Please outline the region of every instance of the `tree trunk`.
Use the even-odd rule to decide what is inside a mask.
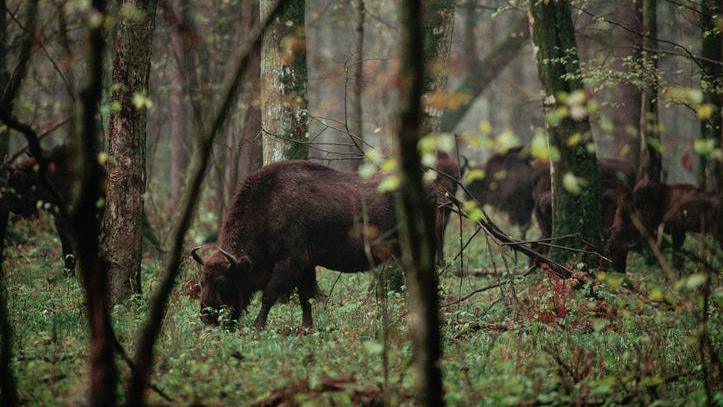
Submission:
[[[703,70],[701,77],[701,87],[704,92],[704,104],[710,105],[713,109],[711,116],[701,122],[701,140],[713,140],[719,149],[723,144],[722,120],[723,102],[723,85],[721,64],[723,60],[721,50],[723,43],[723,36],[720,32],[721,28],[716,26],[714,16],[718,15],[718,19],[723,18],[720,14],[723,10],[723,0],[701,0],[702,57],[719,63],[702,60]],[[718,190],[723,195],[723,175],[720,160],[711,159],[706,155],[700,155],[699,174],[699,186],[710,191]]]
[[[509,35],[500,43],[477,65],[477,69],[470,71],[453,92],[453,94],[467,94],[471,97],[457,109],[452,111],[446,110],[441,117],[440,131],[445,132],[452,132],[488,86],[518,54],[528,41],[529,33],[526,20],[522,18],[515,23]]]
[[[245,109],[243,121],[243,126],[238,154],[237,179],[237,184],[241,183],[251,174],[263,165],[261,129],[262,117],[260,103],[260,81],[261,47],[255,47],[251,53],[245,75],[242,102]],[[242,27],[245,32],[250,32],[259,22],[259,0],[249,0],[244,3],[244,9],[242,13]]]
[[[87,72],[86,85],[81,94],[75,146],[78,152],[79,168],[79,194],[71,217],[71,221],[77,245],[78,262],[85,292],[89,334],[89,368],[90,392],[88,404],[92,406],[114,406],[117,402],[116,392],[118,374],[114,360],[114,337],[109,309],[110,299],[108,289],[108,280],[107,265],[100,259],[99,236],[100,227],[98,202],[103,199],[102,188],[103,170],[98,161],[99,146],[98,109],[101,99],[103,83],[103,65],[105,46],[104,24],[90,27],[90,34],[88,39]],[[93,0],[92,7],[105,18],[106,6],[104,0]]]
[[[546,130],[550,149],[559,152],[559,159],[551,161],[550,166],[553,202],[553,236],[574,235],[573,239],[564,240],[554,239],[556,244],[582,248],[589,244],[599,248],[602,241],[602,227],[599,179],[589,119],[586,114],[576,119],[568,115],[556,123],[546,123]],[[538,72],[544,95],[544,107],[549,112],[566,105],[558,96],[585,92],[580,78],[580,68],[572,19],[567,1],[530,2],[531,21],[533,40],[536,47]],[[550,253],[551,258],[559,263],[574,260],[573,252],[553,247]]]
[[[420,405],[439,406],[444,404],[440,364],[441,354],[437,284],[435,265],[435,224],[434,207],[430,204],[422,179],[422,169],[417,147],[422,134],[423,116],[421,99],[425,88],[424,42],[425,36],[423,25],[421,3],[414,0],[404,0],[401,5],[401,33],[402,43],[401,66],[399,74],[399,91],[401,107],[397,143],[400,165],[400,188],[397,194],[396,204],[402,253],[401,261],[407,275],[410,314],[409,325],[412,334],[416,395]]]
[[[446,91],[447,79],[447,66],[451,43],[454,24],[455,2],[446,0],[428,0],[423,2],[424,21],[423,25],[424,35],[424,57],[426,64],[425,68],[424,89],[425,97],[429,97],[437,93]],[[437,106],[426,106],[424,110],[424,133],[439,131],[443,110]]]
[[[638,180],[647,177],[652,181],[657,182],[661,181],[662,165],[658,110],[658,58],[655,53],[646,50],[657,49],[657,0],[642,0],[643,34],[643,51],[641,52],[643,65],[643,81],[644,85],[642,97],[640,125],[640,160],[638,170]]]
[[[142,251],[142,222],[145,175],[145,149],[148,106],[143,104],[148,95],[148,83],[152,40],[154,31],[157,0],[122,0],[123,4],[138,9],[144,17],[137,20],[121,12],[114,41],[115,54],[113,59],[112,80],[114,86],[112,100],[120,105],[120,109],[111,113],[109,121],[109,156],[106,204],[104,219],[103,250],[110,267],[111,293],[114,302],[122,301],[141,290],[140,271]]]
[[[171,49],[173,54],[172,63],[172,71],[173,83],[170,90],[170,162],[170,193],[172,202],[176,202],[180,198],[186,167],[185,163],[187,159],[186,144],[188,140],[188,114],[185,102],[185,96],[183,90],[184,77],[182,73],[183,68],[181,60],[183,57],[183,46],[180,39],[176,33],[171,33]]]
[[[282,15],[275,21],[263,40],[261,62],[261,86],[263,141],[263,163],[267,164],[287,159],[306,159],[308,155],[308,103],[307,90],[308,76],[306,60],[305,11],[305,0],[292,0],[285,8]],[[261,0],[260,5],[262,18],[266,15],[274,1],[270,0]]]
[[[6,0],[0,0],[0,82],[4,91],[4,84],[8,83],[10,76],[8,69],[6,60],[7,56],[6,42],[7,36],[7,31]],[[4,125],[0,132],[0,162],[4,162],[5,159],[9,152],[9,131]]]
[[[620,82],[613,90],[614,102],[618,105],[613,108],[612,114],[614,147],[617,157],[638,165],[640,152],[640,143],[639,139],[641,118],[642,91],[637,85],[627,82]],[[614,50],[616,59],[614,69],[624,72],[631,69],[622,62],[628,57],[634,61],[640,61],[641,54],[642,13],[639,0],[627,0],[621,5],[616,5],[613,13],[615,20],[632,30],[632,33],[626,30],[616,28],[613,38],[615,42],[624,45],[618,49]]]
[[[353,68],[352,89],[350,97],[350,124],[349,129],[351,133],[349,141],[355,146],[349,148],[351,153],[357,153],[361,154],[363,149],[363,84],[364,52],[364,39],[365,31],[364,26],[366,13],[364,0],[354,0],[354,7],[356,11],[355,43]],[[347,166],[349,170],[356,170],[363,161],[361,157],[357,159],[349,159]]]

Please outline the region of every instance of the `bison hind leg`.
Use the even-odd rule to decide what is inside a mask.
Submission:
[[[313,322],[311,305],[309,301],[312,298],[318,298],[320,294],[316,278],[315,270],[313,267],[309,270],[305,270],[301,277],[298,287],[299,300],[302,311],[302,326],[309,328],[313,327]]]

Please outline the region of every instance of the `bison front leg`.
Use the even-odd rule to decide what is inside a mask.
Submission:
[[[72,276],[74,273],[76,260],[74,250],[74,244],[71,232],[70,226],[66,220],[55,216],[54,222],[59,239],[61,243],[64,263],[64,270],[67,276]]]
[[[275,304],[281,295],[289,292],[296,282],[294,278],[296,275],[291,268],[292,262],[288,261],[283,261],[276,264],[273,269],[270,281],[263,290],[261,308],[253,325],[258,329],[262,329],[266,326],[268,315],[272,306]]]
[[[671,230],[672,244],[672,255],[673,265],[681,277],[684,273],[685,263],[681,250],[683,246],[686,236],[684,230],[675,229]]]

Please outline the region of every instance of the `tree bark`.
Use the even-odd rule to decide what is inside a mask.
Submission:
[[[170,143],[171,141],[170,150],[171,155],[170,160],[170,193],[172,202],[176,202],[180,195],[183,183],[185,172],[185,162],[187,158],[186,145],[188,139],[188,116],[183,89],[184,78],[182,72],[183,45],[178,34],[174,32],[171,35],[171,49],[174,56],[172,59],[172,73],[174,81],[170,91]]]
[[[473,105],[476,100],[490,84],[518,54],[529,40],[529,33],[526,20],[522,17],[514,24],[510,34],[489,53],[483,60],[479,62],[476,69],[469,71],[460,85],[454,90],[452,94],[467,94],[471,97],[457,109],[452,111],[448,110],[444,112],[440,120],[440,131],[445,132],[452,132]]]
[[[643,65],[643,79],[644,85],[642,97],[640,125],[640,160],[638,170],[638,179],[646,177],[655,182],[661,182],[662,165],[659,118],[658,113],[658,56],[653,52],[643,50],[641,53]],[[643,36],[642,42],[644,50],[657,49],[657,0],[642,0]]]
[[[116,393],[118,374],[114,360],[114,337],[109,309],[110,297],[109,298],[107,265],[100,259],[99,235],[100,227],[98,202],[103,198],[102,188],[103,170],[98,160],[99,146],[98,109],[101,99],[103,83],[103,58],[105,50],[104,25],[87,23],[91,26],[88,40],[87,71],[86,84],[80,95],[80,106],[75,145],[78,151],[79,167],[79,193],[71,218],[77,246],[78,261],[85,293],[89,332],[89,365],[90,391],[88,404],[92,406],[115,406],[117,402]],[[94,0],[91,6],[105,18],[106,6],[105,0]]]
[[[426,61],[424,83],[424,89],[425,97],[429,97],[435,93],[445,91],[447,83],[447,67],[452,38],[454,24],[455,2],[446,0],[428,0],[423,2],[424,57]],[[427,106],[424,110],[424,117],[423,124],[425,133],[439,131],[443,110],[432,106]]]
[[[602,240],[602,226],[599,181],[596,156],[588,116],[576,119],[567,114],[559,123],[545,123],[549,148],[559,152],[559,159],[551,160],[550,167],[553,202],[553,236],[576,235],[573,239],[566,240],[554,239],[555,244],[581,248],[590,245],[600,247]],[[548,112],[565,105],[560,99],[561,94],[569,95],[575,92],[585,92],[580,78],[580,67],[573,24],[568,1],[531,1],[530,10],[533,40],[536,47],[538,72],[544,95],[544,107]],[[559,264],[575,259],[572,251],[553,247],[549,256]],[[575,180],[585,179],[577,184],[580,190],[563,186],[565,177]]]
[[[407,275],[410,314],[409,325],[412,334],[416,395],[420,405],[439,406],[444,404],[440,364],[441,358],[437,280],[435,265],[435,220],[434,209],[428,200],[422,177],[422,169],[417,146],[422,134],[423,121],[422,102],[425,86],[424,42],[425,38],[421,2],[413,0],[404,0],[401,4],[401,26],[402,50],[399,77],[401,111],[397,142],[400,165],[400,188],[397,192],[396,207],[402,252],[401,261]]]
[[[720,20],[723,9],[723,0],[701,0],[701,11],[702,47],[701,56],[708,60],[717,61],[718,64],[702,60],[703,71],[701,77],[701,87],[704,92],[703,103],[714,107],[710,118],[701,121],[701,140],[713,140],[719,149],[723,144],[723,84],[721,64],[723,60],[722,55],[723,36],[720,32],[721,28],[716,26],[716,14]],[[710,191],[718,190],[723,195],[723,174],[720,160],[711,159],[705,155],[700,155],[699,174],[699,186]]]
[[[305,12],[305,0],[291,0],[282,15],[276,20],[263,40],[261,62],[261,84],[263,147],[263,165],[287,159],[306,159],[308,155],[308,101],[307,90],[308,76],[306,59]],[[261,0],[260,5],[262,19],[268,12],[273,0]]]
[[[350,152],[361,153],[360,149],[363,150],[363,142],[364,138],[363,131],[363,85],[364,51],[365,19],[366,13],[364,0],[354,0],[354,6],[356,13],[355,40],[353,69],[352,88],[350,99],[350,124],[349,129],[351,133],[349,141],[355,146],[350,147]],[[357,170],[363,160],[361,157],[357,159],[349,159],[348,164],[348,170]]]
[[[0,0],[0,83],[3,89],[5,83],[8,83],[10,75],[8,69],[6,60],[7,56],[6,42],[7,38],[7,31],[6,0]],[[9,130],[3,126],[3,128],[0,132],[0,162],[4,162],[5,158],[9,153]]]
[[[145,188],[145,149],[148,106],[143,105],[143,99],[148,97],[148,83],[152,40],[155,26],[156,0],[121,0],[122,6],[135,7],[143,16],[138,19],[120,12],[118,25],[114,40],[115,53],[113,59],[112,79],[113,87],[112,100],[120,105],[120,109],[110,113],[108,138],[109,154],[106,205],[104,213],[103,251],[109,266],[112,299],[116,302],[126,300],[130,295],[141,291],[141,276],[143,195]]]
[[[239,149],[236,184],[239,184],[263,165],[261,128],[262,118],[260,103],[260,83],[261,47],[257,46],[251,52],[247,68],[244,77],[244,91],[242,99],[242,103],[245,109]],[[244,3],[241,22],[244,32],[250,32],[259,22],[259,0],[249,0]]]
[[[614,87],[613,92],[617,106],[613,107],[612,114],[614,149],[617,157],[638,165],[640,152],[640,143],[639,139],[641,118],[642,91],[637,85],[627,82],[621,82]],[[630,68],[623,63],[628,57],[634,61],[640,61],[641,54],[642,11],[639,0],[626,0],[623,4],[614,6],[615,20],[635,32],[631,32],[621,29],[615,30],[613,39],[615,43],[625,45],[614,51],[616,59],[614,69],[625,72]]]

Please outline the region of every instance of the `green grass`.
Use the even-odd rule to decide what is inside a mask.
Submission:
[[[451,405],[495,405],[593,403],[613,405],[625,402],[666,405],[700,405],[704,400],[697,341],[697,290],[674,290],[657,269],[635,258],[631,263],[626,285],[618,275],[571,289],[538,273],[510,285],[490,290],[443,309],[444,360],[442,364],[447,401]],[[300,332],[301,311],[295,298],[272,309],[267,330],[257,331],[250,327],[258,309],[258,297],[235,329],[203,326],[198,317],[198,301],[188,296],[187,282],[196,278],[197,266],[187,262],[171,301],[158,346],[153,382],[174,399],[174,404],[246,405],[306,379],[310,389],[288,394],[296,403],[312,405],[343,405],[379,399],[383,382],[381,308],[374,295],[368,294],[369,274],[343,275],[327,270],[318,271],[320,285],[327,298],[314,302],[315,329]],[[76,278],[62,278],[59,245],[46,221],[15,223],[8,253],[6,273],[12,324],[15,330],[15,369],[21,399],[28,405],[74,405],[83,402],[87,383],[85,363],[87,338],[82,289]],[[449,271],[441,277],[442,303],[452,302],[475,289],[509,278],[503,260],[518,273],[526,269],[526,259],[494,248],[491,256],[483,239],[474,239],[464,258],[471,268],[502,272],[501,277],[458,277]],[[392,405],[411,403],[410,347],[406,331],[404,295],[389,295],[388,396]],[[145,315],[147,297],[155,284],[160,267],[159,260],[146,255],[143,268],[144,294],[112,309],[116,333],[129,351]],[[721,352],[720,284],[716,281],[716,294],[709,326],[717,353]],[[458,228],[449,227],[448,256],[457,251]],[[331,379],[338,379],[338,391],[322,391]],[[149,393],[152,403],[168,404],[155,393]],[[652,293],[663,293],[663,301],[650,300]],[[123,376],[127,378],[128,368],[117,358]]]

